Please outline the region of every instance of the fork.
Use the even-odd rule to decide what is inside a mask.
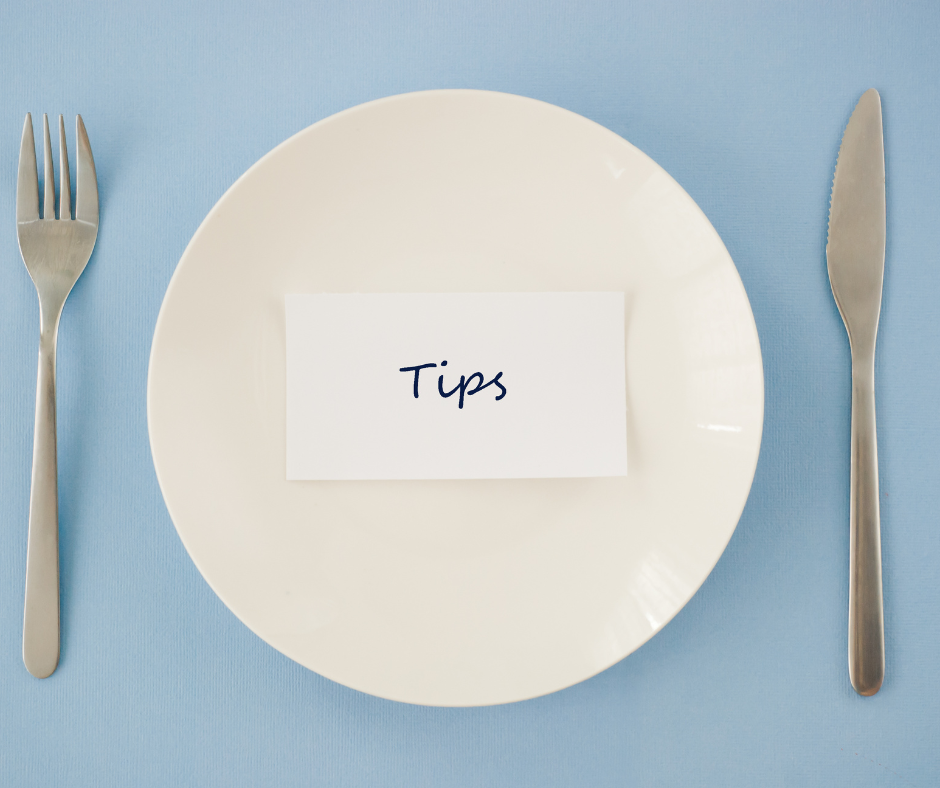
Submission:
[[[60,648],[59,614],[58,519],[55,382],[57,333],[64,302],[91,256],[97,238],[99,210],[95,165],[82,118],[76,115],[77,156],[75,218],[71,217],[71,191],[64,121],[59,115],[60,191],[58,220],[55,213],[55,186],[48,117],[44,115],[44,168],[43,213],[40,219],[37,165],[31,115],[26,114],[18,168],[16,212],[17,235],[21,255],[39,296],[40,330],[38,373],[30,502],[23,640],[23,660],[28,671],[37,678],[47,678],[57,667]]]

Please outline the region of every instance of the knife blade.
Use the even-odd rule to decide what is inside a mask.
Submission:
[[[862,95],[844,132],[836,166],[831,197],[827,249],[827,265],[832,291],[847,331],[851,348],[852,380],[850,512],[850,569],[848,645],[849,675],[855,691],[868,697],[881,689],[885,668],[879,496],[874,386],[875,344],[881,308],[885,255],[886,220],[883,127],[880,94],[873,88]]]

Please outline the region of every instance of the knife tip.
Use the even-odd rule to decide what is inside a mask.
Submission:
[[[880,94],[876,88],[870,88],[864,92],[859,100],[858,104],[862,106],[862,103],[877,102],[880,106]]]

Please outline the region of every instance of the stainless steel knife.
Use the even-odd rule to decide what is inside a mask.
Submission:
[[[885,253],[886,219],[884,148],[880,93],[872,88],[862,95],[845,129],[836,166],[830,206],[827,259],[830,284],[850,340],[852,366],[849,630],[848,650],[850,679],[857,693],[867,696],[875,694],[882,685],[885,667],[878,472],[874,387],[874,354],[881,306]]]

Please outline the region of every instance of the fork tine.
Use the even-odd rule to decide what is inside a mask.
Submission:
[[[84,124],[80,115],[76,115],[77,162],[76,175],[76,204],[75,219],[84,221],[97,225],[99,212],[98,195],[95,164]]]
[[[63,116],[60,113],[59,120],[59,139],[60,161],[60,183],[59,218],[67,220],[71,219],[71,189],[68,156]]]
[[[43,116],[44,136],[44,182],[43,219],[55,219],[55,185],[52,154],[48,116],[44,112]]]
[[[38,176],[31,114],[27,113],[24,125],[18,168],[16,222],[39,220]]]

